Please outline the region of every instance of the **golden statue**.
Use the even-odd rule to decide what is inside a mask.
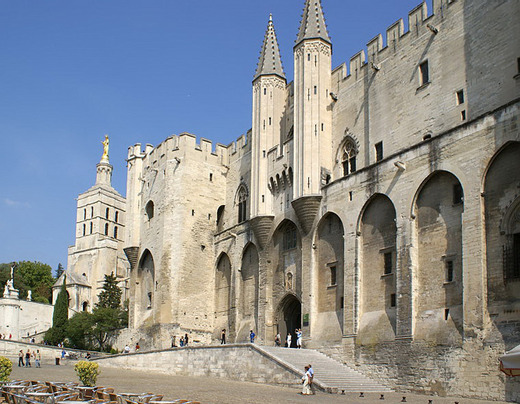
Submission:
[[[108,135],[105,135],[105,140],[101,142],[103,145],[103,154],[101,160],[101,161],[105,162],[109,162],[109,139]]]

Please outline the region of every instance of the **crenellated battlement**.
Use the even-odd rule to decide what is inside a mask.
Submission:
[[[137,158],[146,159],[149,165],[153,165],[158,161],[165,158],[168,160],[174,158],[184,156],[194,157],[197,155],[204,160],[210,163],[228,166],[230,162],[241,157],[246,153],[250,151],[250,142],[251,130],[245,135],[238,136],[237,140],[227,145],[219,143],[214,144],[211,140],[204,138],[197,139],[196,135],[185,132],[178,135],[171,135],[164,141],[155,147],[150,144],[146,144],[144,151],[140,142],[128,148],[127,161]]]
[[[432,25],[432,21],[435,16],[435,11],[438,11],[440,16],[439,23],[447,16],[453,4],[459,2],[456,0],[433,0],[433,10],[429,16],[428,11],[427,3],[423,2],[409,12],[407,20],[409,29],[405,31],[405,27],[404,20],[401,18],[389,26],[386,31],[386,35],[378,34],[367,43],[366,49],[362,49],[349,59],[348,67],[348,71],[338,68],[334,69],[333,74],[340,74],[344,80],[356,80],[359,76],[360,71],[368,66],[376,70],[379,70],[378,62],[388,57],[398,51],[419,36],[427,32],[434,35],[439,31]]]

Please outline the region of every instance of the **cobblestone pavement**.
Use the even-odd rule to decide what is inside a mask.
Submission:
[[[136,393],[151,392],[164,395],[164,400],[169,399],[184,398],[199,401],[203,404],[255,404],[302,403],[325,404],[347,403],[366,404],[388,404],[401,403],[404,395],[407,403],[428,404],[429,400],[434,404],[466,404],[470,403],[487,404],[504,402],[457,398],[445,398],[405,393],[384,393],[384,400],[380,399],[380,393],[365,393],[362,399],[358,394],[332,395],[319,392],[313,396],[300,396],[297,389],[211,378],[166,375],[147,372],[120,370],[112,368],[101,368],[101,373],[98,379],[98,385],[114,388],[117,393],[128,392]],[[78,381],[73,368],[73,363],[67,362],[63,365],[59,366],[49,363],[44,363],[41,368],[20,368],[15,365],[10,379],[18,379],[56,381]]]

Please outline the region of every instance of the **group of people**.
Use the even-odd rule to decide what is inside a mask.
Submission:
[[[130,353],[130,346],[127,344],[124,349],[123,352],[124,353]],[[140,348],[140,347],[139,343],[136,343],[135,348],[135,352],[138,352]]]
[[[24,350],[20,350],[18,354],[19,359],[18,366],[21,367],[32,367],[31,364],[31,359],[34,359],[35,363],[35,367],[39,368],[40,366],[41,368],[41,354],[39,350],[33,351],[31,352],[29,348],[24,354]]]
[[[295,330],[296,340],[296,347],[300,349],[302,348],[302,331],[301,329],[297,329]],[[290,348],[292,344],[292,334],[289,332],[286,337],[286,340],[285,347]],[[278,333],[275,338],[275,346],[280,347],[282,342],[281,339],[280,333]]]
[[[180,347],[184,347],[188,346],[189,342],[189,337],[187,333],[185,335],[180,337],[179,343]],[[172,348],[177,347],[176,340],[177,337],[176,336],[172,336],[171,345]],[[225,337],[224,335],[224,339],[225,341]],[[224,330],[223,330],[224,332],[226,331]]]

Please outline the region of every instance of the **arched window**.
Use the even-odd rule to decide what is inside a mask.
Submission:
[[[356,171],[356,161],[357,151],[355,143],[352,138],[347,138],[342,147],[342,158],[343,176],[346,176]]]
[[[106,219],[109,219],[109,209],[107,206],[106,211]]]
[[[246,188],[243,186],[239,189],[238,194],[238,199],[237,197],[238,206],[238,223],[242,223],[242,222],[246,221],[247,215],[247,197],[248,197]]]
[[[116,225],[114,228],[114,238],[118,239],[117,238],[118,234],[118,228]]]
[[[149,201],[146,205],[145,209],[148,220],[151,220],[154,216],[154,205],[153,201]]]
[[[105,225],[105,235],[108,236],[108,230],[109,226],[107,222]]]
[[[88,301],[87,303],[86,301],[82,303],[82,309],[83,311],[87,311],[88,309]]]

